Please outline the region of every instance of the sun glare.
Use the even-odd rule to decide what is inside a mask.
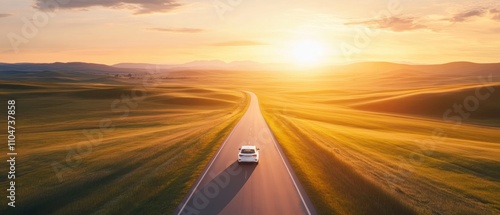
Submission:
[[[318,41],[310,40],[302,40],[300,41],[296,41],[292,46],[290,52],[292,58],[295,63],[301,66],[307,66],[307,67],[320,65],[324,61],[325,53],[325,45]]]

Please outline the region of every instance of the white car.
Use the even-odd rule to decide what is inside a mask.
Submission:
[[[241,146],[243,147],[239,148],[238,159],[238,163],[247,162],[254,162],[258,164],[259,160],[259,154],[258,150],[261,150],[255,146]]]

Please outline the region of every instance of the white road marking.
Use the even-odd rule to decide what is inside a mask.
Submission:
[[[291,173],[280,151],[275,140],[274,136],[273,134],[272,138],[274,144],[284,164],[291,179],[300,197],[303,204],[307,211],[308,215],[311,215],[311,213],[297,185],[294,179],[293,178]],[[271,135],[272,135],[272,134],[269,127],[267,126],[267,128],[269,131]],[[266,124],[267,125],[267,121]]]
[[[236,130],[235,128],[240,124],[241,120],[240,118],[240,120],[233,129],[226,139],[217,153],[213,159],[210,163],[208,167],[196,185],[191,193],[188,197],[186,201],[179,211],[178,215],[180,215],[197,189],[200,184],[203,180],[203,179],[206,175],[220,153],[225,145],[232,135],[235,130]]]

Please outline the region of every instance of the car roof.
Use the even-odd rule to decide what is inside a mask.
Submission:
[[[256,146],[242,146],[241,149],[256,149]]]

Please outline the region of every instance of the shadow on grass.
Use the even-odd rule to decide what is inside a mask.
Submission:
[[[114,181],[121,178],[128,173],[132,172],[140,166],[138,163],[120,168],[108,175],[91,180],[72,182],[65,186],[59,188],[53,189],[42,198],[38,198],[25,203],[13,214],[51,214],[67,205],[95,192],[103,192],[107,186]],[[93,211],[89,207],[88,212]]]
[[[239,164],[236,161],[213,178],[210,173],[205,177],[212,178],[211,180],[205,183],[195,191],[194,195],[190,198],[182,212],[185,214],[219,214],[231,201],[235,197],[250,177],[257,166],[254,164]],[[181,204],[175,214],[179,214],[178,213],[183,204]]]
[[[321,187],[327,187],[329,190],[318,190],[317,185],[311,184],[307,177],[303,172],[297,171],[299,178],[306,189],[310,198],[320,214],[417,214],[411,207],[406,205],[401,201],[358,172],[350,165],[340,159],[330,151],[318,145],[312,138],[305,134],[297,127],[291,123],[284,124],[291,132],[287,134],[283,133],[274,133],[289,135],[295,134],[298,141],[297,145],[292,144],[288,146],[284,145],[285,152],[291,150],[289,147],[297,147],[302,152],[301,156],[309,161],[305,166],[321,171],[321,181],[326,184]],[[300,170],[298,163],[294,162],[293,153],[287,153],[288,156],[296,170]],[[335,203],[325,201],[323,194],[334,196]]]

